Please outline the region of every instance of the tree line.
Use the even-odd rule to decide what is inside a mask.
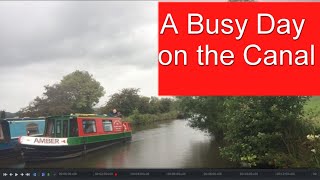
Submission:
[[[139,94],[140,89],[136,88],[125,88],[116,93],[112,94],[109,99],[105,104],[105,105],[99,108],[95,108],[101,97],[105,95],[105,90],[98,81],[93,78],[93,76],[86,71],[80,71],[78,70],[63,77],[60,82],[52,85],[46,85],[44,93],[40,96],[36,97],[28,106],[21,109],[18,113],[20,117],[34,117],[45,116],[62,115],[74,113],[94,113],[107,114],[114,109],[119,110],[123,116],[130,116],[135,110],[142,114],[158,114],[170,112],[174,109],[174,98],[169,98],[147,97]]]
[[[106,105],[100,108],[98,112],[105,113],[106,113],[110,111],[114,108],[120,111],[123,115],[128,116],[132,114],[136,110],[143,114],[154,114],[165,113],[170,111],[174,109],[174,99],[172,98],[165,98],[151,97],[143,96],[139,95],[140,88],[125,88],[116,93],[112,94],[109,99],[106,103]]]

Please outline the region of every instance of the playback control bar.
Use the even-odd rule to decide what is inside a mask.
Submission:
[[[275,169],[0,169],[0,177],[1,179],[21,178],[25,179],[35,177],[47,178],[48,177],[55,177],[59,178],[63,177],[86,178],[107,178],[105,177],[114,178],[130,178],[134,177],[142,178],[146,177],[147,178],[153,177],[164,178],[176,177],[187,178],[232,178],[238,178],[242,177],[251,178],[261,178],[263,177],[275,179],[291,178],[289,177],[308,179],[320,179],[320,169]]]

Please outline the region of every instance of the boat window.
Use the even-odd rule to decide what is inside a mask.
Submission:
[[[68,137],[68,120],[64,120],[63,123],[63,137]]]
[[[103,127],[105,132],[108,132],[113,131],[112,125],[112,121],[110,120],[104,120],[102,121],[103,123]]]
[[[77,119],[75,118],[73,119],[71,119],[70,122],[70,137],[77,137],[78,135],[78,128]]]
[[[56,137],[61,137],[61,120],[57,120],[56,123]]]
[[[39,133],[39,131],[38,124],[34,123],[30,123],[26,125],[26,130],[28,135],[40,134]]]
[[[96,131],[96,124],[95,120],[83,120],[83,129],[84,133],[95,133]]]
[[[4,140],[3,130],[2,129],[2,125],[0,123],[0,140]]]
[[[54,137],[55,133],[55,128],[54,130],[55,126],[55,120],[51,119],[47,121],[46,128],[45,136],[52,137]]]

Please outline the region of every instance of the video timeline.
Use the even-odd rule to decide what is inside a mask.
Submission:
[[[90,178],[100,177],[117,178],[150,177],[156,177],[170,179],[171,177],[194,178],[228,178],[253,177],[262,178],[260,177],[269,178],[280,178],[291,177],[304,178],[311,179],[320,177],[320,170],[309,170],[305,169],[295,170],[283,170],[261,169],[253,170],[255,169],[223,169],[219,170],[209,169],[129,169],[91,170],[65,170],[61,169],[35,170],[22,169],[24,170],[10,169],[2,169],[1,172],[1,177],[9,179],[13,177],[25,178],[40,177],[46,178],[47,177],[54,177],[58,178],[63,177]]]

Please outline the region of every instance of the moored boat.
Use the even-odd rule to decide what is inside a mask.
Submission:
[[[129,122],[124,122],[118,117],[109,117],[105,115],[87,114],[74,114],[76,115],[58,116],[54,116],[46,118],[45,132],[43,137],[39,137],[21,136],[19,139],[22,149],[22,154],[25,161],[35,161],[46,160],[63,159],[77,157],[92,151],[104,148],[112,144],[126,141],[131,139],[131,128]]]
[[[40,136],[42,135],[44,131],[45,119],[43,118],[10,118],[6,119],[0,120],[0,159],[11,158],[19,158],[20,156],[20,147],[18,143],[18,137],[23,135],[30,136]]]

